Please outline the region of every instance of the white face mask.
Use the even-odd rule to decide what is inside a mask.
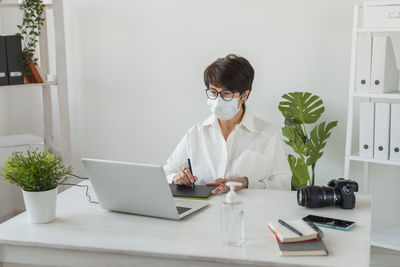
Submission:
[[[230,120],[241,110],[238,106],[238,102],[239,98],[234,98],[230,101],[226,101],[221,98],[223,97],[218,97],[214,100],[208,99],[207,103],[213,114],[219,118],[223,120]]]

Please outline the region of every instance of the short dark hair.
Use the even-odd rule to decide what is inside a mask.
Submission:
[[[251,90],[254,77],[254,70],[248,60],[244,58],[234,54],[230,54],[223,58],[219,58],[206,68],[204,72],[204,82],[207,88],[209,88],[210,84],[223,89],[238,92],[242,94],[247,90]]]

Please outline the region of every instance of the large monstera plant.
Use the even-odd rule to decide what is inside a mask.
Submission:
[[[282,129],[283,136],[287,138],[284,142],[292,148],[297,157],[291,154],[288,155],[288,160],[292,173],[292,190],[296,190],[303,186],[314,185],[315,181],[315,169],[317,161],[322,157],[324,148],[333,128],[337,125],[338,121],[332,121],[328,123],[324,121],[317,123],[311,130],[310,124],[316,123],[324,111],[323,101],[319,97],[308,92],[292,92],[282,96],[283,100],[280,102],[278,107],[285,119],[285,125]],[[307,131],[309,128],[311,131]]]

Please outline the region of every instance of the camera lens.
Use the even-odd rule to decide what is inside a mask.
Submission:
[[[335,188],[322,186],[308,186],[299,189],[297,193],[297,201],[300,206],[304,206],[310,208],[314,208],[330,206],[340,203],[340,194],[335,193]]]

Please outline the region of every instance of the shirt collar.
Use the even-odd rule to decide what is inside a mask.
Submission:
[[[246,127],[250,132],[254,132],[254,117],[252,113],[251,112],[247,106],[243,117],[242,120],[239,125],[242,125]]]
[[[213,114],[211,114],[207,119],[202,122],[201,126],[209,126],[213,125],[216,121],[217,123],[217,117]]]
[[[237,126],[238,127],[240,127],[242,125],[246,128],[251,132],[254,132],[254,117],[248,107],[247,106],[243,117],[241,121]],[[211,114],[207,119],[202,122],[201,126],[211,126],[216,124],[217,122],[217,117],[213,114]]]

